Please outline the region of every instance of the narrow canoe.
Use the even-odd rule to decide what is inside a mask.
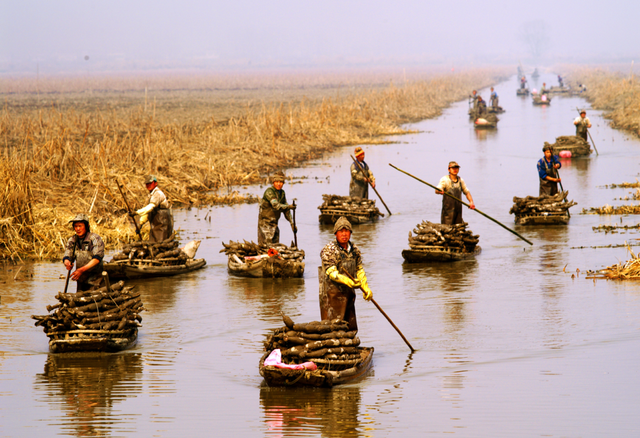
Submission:
[[[258,260],[250,261],[244,261],[235,254],[228,255],[228,272],[233,275],[242,277],[265,278],[281,278],[302,277],[304,273],[305,263],[293,260],[281,259],[270,257],[265,257]]]
[[[200,269],[206,265],[206,261],[202,258],[200,259],[193,259],[187,260],[184,264],[172,265],[163,265],[156,261],[143,259],[124,260],[108,262],[104,263],[104,269],[109,275],[109,279],[130,279],[172,276]]]
[[[351,224],[359,224],[376,221],[379,216],[383,216],[385,215],[378,210],[367,212],[362,212],[339,209],[331,209],[320,209],[321,213],[319,216],[319,222],[325,224],[333,224],[342,216],[348,219]]]
[[[517,95],[521,96],[525,96],[529,94],[529,89],[527,88],[523,89],[517,89]]]
[[[46,333],[49,339],[49,348],[52,353],[91,352],[116,352],[124,350],[134,345],[137,339],[138,328],[133,328],[126,330],[73,330],[53,332]]]
[[[259,364],[259,371],[268,386],[293,386],[300,387],[304,386],[317,387],[329,387],[354,381],[364,376],[369,369],[371,368],[374,348],[370,347],[360,347],[359,351],[361,358],[355,365],[350,365],[338,366],[333,363],[330,367],[321,360],[309,360],[317,364],[318,369],[313,371],[307,370],[295,370],[279,368],[272,366],[265,366],[264,361],[272,351],[267,351],[261,358]]]
[[[562,213],[541,213],[533,215],[524,215],[515,217],[515,223],[519,225],[567,225],[569,221],[570,217],[566,211]]]
[[[481,247],[477,244],[472,252],[464,252],[460,249],[447,248],[436,246],[426,246],[419,250],[403,250],[402,255],[407,263],[443,262],[452,262],[466,259],[477,256],[481,251]]]

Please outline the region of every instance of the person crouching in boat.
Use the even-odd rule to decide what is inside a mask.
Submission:
[[[352,163],[350,168],[351,178],[349,189],[349,196],[354,197],[359,197],[364,199],[368,199],[368,194],[369,182],[375,189],[375,177],[364,160],[365,154],[361,147],[356,147],[355,152],[355,156],[359,166],[354,162]]]
[[[279,238],[280,232],[278,224],[282,212],[289,223],[290,222],[293,233],[297,233],[297,229],[293,223],[291,212],[297,206],[287,204],[285,192],[282,189],[285,179],[284,172],[278,171],[271,176],[272,186],[266,189],[260,203],[258,223],[258,245],[267,245],[279,243]]]
[[[149,203],[144,207],[135,212],[140,216],[140,227],[148,221],[150,225],[149,242],[161,242],[169,238],[173,235],[173,219],[169,202],[165,194],[158,186],[157,178],[153,175],[149,175],[144,183],[149,193]]]
[[[462,214],[462,203],[444,195],[445,192],[456,198],[460,199],[463,192],[468,199],[471,210],[476,208],[471,194],[462,178],[458,176],[460,167],[456,161],[450,161],[448,167],[449,175],[442,177],[437,186],[435,193],[443,196],[441,219],[441,224],[451,225],[463,223]]]
[[[103,241],[99,235],[90,231],[89,220],[88,216],[84,214],[78,214],[68,223],[72,223],[75,235],[68,239],[63,257],[63,262],[67,270],[71,271],[75,262],[76,269],[69,277],[77,282],[77,291],[84,291],[88,290],[92,287],[92,283],[101,278],[101,274],[103,270],[103,261],[105,249]]]
[[[543,149],[544,157],[539,160],[537,164],[538,173],[540,181],[539,196],[548,195],[554,195],[558,193],[558,183],[562,181],[558,176],[557,170],[562,166],[558,159],[558,156],[553,155],[553,148],[549,143],[545,142]]]
[[[350,240],[352,229],[350,222],[344,217],[340,217],[336,222],[334,228],[336,239],[330,242],[322,249],[321,254],[322,265],[319,277],[320,285],[319,303],[322,320],[329,320],[337,318],[347,321],[351,330],[357,330],[357,322],[355,308],[356,288],[361,288],[363,292],[363,299],[372,300],[372,292],[368,285],[360,250]]]

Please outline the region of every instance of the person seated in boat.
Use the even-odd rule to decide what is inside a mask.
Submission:
[[[563,88],[563,79],[560,74],[559,76],[558,74],[558,79],[559,87],[562,88]]]
[[[355,152],[355,157],[358,162],[359,166],[354,162],[352,163],[350,168],[351,178],[349,189],[349,196],[354,197],[359,197],[364,199],[368,199],[368,194],[369,182],[375,189],[375,178],[368,165],[364,160],[365,154],[361,147],[356,147]]]
[[[475,205],[471,194],[462,178],[458,176],[460,167],[457,162],[451,161],[448,166],[449,174],[441,178],[437,186],[435,193],[443,196],[442,204],[441,219],[442,224],[450,225],[463,223],[462,214],[462,203],[448,196],[444,196],[445,192],[454,197],[460,199],[463,192],[470,203],[468,208],[475,209]]]
[[[487,115],[487,110],[486,103],[482,98],[481,96],[478,96],[477,101],[477,114],[476,112],[477,117],[483,117]]]
[[[546,83],[543,82],[540,92],[540,94],[541,96],[547,94],[548,94],[548,90],[546,88]]]
[[[520,80],[520,89],[523,90],[526,88],[527,81],[525,76],[522,76]]]
[[[286,195],[282,188],[286,177],[282,171],[277,171],[271,177],[272,186],[266,189],[260,202],[258,222],[258,245],[271,245],[279,242],[280,231],[278,225],[280,217],[283,213],[286,219],[291,225],[292,230],[294,234],[298,231],[293,223],[291,211],[297,206],[287,204]]]
[[[588,141],[588,133],[587,129],[592,127],[592,126],[588,117],[586,117],[586,110],[582,109],[579,116],[574,120],[574,124],[576,127],[576,136],[582,138],[586,141]]]
[[[543,149],[544,157],[539,160],[537,164],[538,173],[540,181],[539,196],[546,195],[554,195],[558,193],[558,184],[561,180],[558,175],[557,169],[561,168],[561,164],[557,156],[553,154],[553,148],[549,143],[545,142]]]
[[[161,242],[169,238],[173,235],[173,219],[169,201],[164,193],[158,186],[157,178],[153,175],[149,175],[145,181],[146,188],[149,192],[149,200],[147,205],[136,211],[140,218],[140,228],[148,221],[150,226],[149,239],[150,242]]]
[[[72,223],[75,235],[68,239],[63,257],[63,263],[67,270],[71,271],[75,262],[76,270],[70,274],[70,278],[77,282],[77,291],[85,291],[90,289],[95,281],[100,279],[103,269],[103,261],[105,250],[103,241],[99,235],[90,231],[89,219],[87,215],[83,214],[78,214],[68,223]]]
[[[372,292],[368,285],[360,250],[350,240],[352,229],[350,222],[344,217],[340,217],[335,223],[333,231],[336,239],[325,245],[320,254],[322,263],[321,272],[319,277],[320,285],[319,301],[322,320],[329,320],[339,318],[348,322],[350,330],[358,330],[355,308],[356,288],[360,288],[363,293],[363,298],[368,301],[372,299]]]
[[[491,87],[490,101],[490,105],[493,109],[497,109],[499,100],[497,93],[494,91],[494,87]]]

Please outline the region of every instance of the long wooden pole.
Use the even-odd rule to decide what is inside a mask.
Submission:
[[[295,208],[293,210],[292,216],[293,220],[293,224],[294,230],[293,228],[294,239],[294,243],[296,248],[298,248],[297,237],[296,217],[296,208]],[[296,207],[296,199],[293,199],[293,203],[292,201],[293,206]]]
[[[136,227],[136,232],[141,242],[142,238],[140,228],[137,223],[135,219],[135,216],[129,205],[126,197],[121,187],[119,182],[116,177],[116,179],[115,180],[119,190],[123,198],[125,205],[127,208],[129,216],[131,217],[134,223],[135,229]]]
[[[378,197],[383,204],[387,211],[388,211],[389,215],[393,215],[392,214],[384,201],[381,197],[377,190],[375,188],[371,183],[365,171],[360,164],[354,157],[350,155],[350,156],[354,162],[365,176],[369,185],[370,185],[375,192]]]
[[[72,256],[70,261],[72,264],[71,268],[73,268],[73,264],[75,263],[75,254],[77,243],[78,238],[77,235],[75,235],[73,251],[72,252]],[[71,269],[69,269],[68,272],[65,285],[64,293],[66,294],[67,292],[68,287],[70,278]]]
[[[599,155],[599,154],[596,147],[595,142],[594,142],[589,130],[586,126],[585,128],[587,131],[589,137],[593,145],[597,155]],[[577,107],[576,109],[580,115],[580,111]]]
[[[564,189],[563,188],[562,183],[563,182],[559,181],[560,188],[563,193],[564,193]],[[555,169],[559,180],[560,179],[561,179],[558,169]],[[567,213],[568,217],[570,217],[570,213],[568,209],[567,208]],[[568,202],[565,196],[564,198],[564,202]]]
[[[476,208],[472,210],[484,216],[499,225],[505,229],[531,245],[533,245],[533,243],[519,234],[515,231],[507,227],[503,224],[486,214]],[[435,189],[436,190],[440,190],[436,187],[399,168],[389,163],[390,166],[403,173]],[[468,207],[471,207],[467,203],[445,192],[444,194]]]

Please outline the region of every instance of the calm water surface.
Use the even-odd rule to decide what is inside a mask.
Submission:
[[[439,118],[410,126],[421,133],[397,137],[398,144],[366,146],[366,158],[377,178],[378,188],[394,215],[354,229],[353,240],[360,246],[375,298],[418,350],[413,354],[373,305],[358,298],[357,309],[362,343],[376,348],[372,372],[359,383],[323,390],[265,388],[257,370],[265,333],[282,325],[280,311],[301,322],[319,319],[317,269],[321,247],[332,238],[331,228],[317,224],[322,193],[348,194],[349,147],[288,173],[300,178],[284,187],[290,200],[297,197],[298,243],[307,252],[305,277],[301,279],[261,280],[229,277],[221,243],[239,239],[256,240],[257,204],[175,212],[182,240],[203,239],[198,255],[207,259],[207,269],[180,277],[136,282],[147,308],[136,347],[121,354],[81,357],[48,354],[47,338],[29,315],[42,314],[64,284],[62,263],[42,263],[19,266],[4,265],[0,271],[0,437],[41,436],[88,436],[385,437],[434,435],[512,437],[627,437],[640,435],[640,290],[637,283],[585,280],[586,269],[598,269],[630,258],[624,248],[574,248],[638,242],[638,234],[595,234],[591,226],[617,223],[636,224],[636,217],[580,215],[581,208],[621,204],[629,189],[605,189],[603,185],[636,180],[640,158],[640,141],[609,128],[596,111],[588,111],[599,156],[563,161],[561,175],[570,199],[577,201],[568,227],[516,227],[508,212],[514,196],[538,195],[537,165],[543,143],[574,132],[575,107],[587,105],[581,98],[554,98],[550,107],[533,107],[530,98],[517,97],[515,78],[496,87],[504,113],[495,132],[475,132],[467,117],[467,102],[456,103]],[[480,215],[465,209],[464,216],[473,232],[479,234],[482,253],[476,260],[447,264],[404,265],[400,252],[408,247],[407,235],[421,220],[439,221],[441,199],[429,188],[389,167],[389,162],[435,185],[452,159],[457,161],[478,208],[532,240],[532,247]],[[555,83],[555,75],[542,76],[533,86]],[[285,221],[281,240],[293,240]],[[266,187],[247,187],[250,192],[261,193]]]

